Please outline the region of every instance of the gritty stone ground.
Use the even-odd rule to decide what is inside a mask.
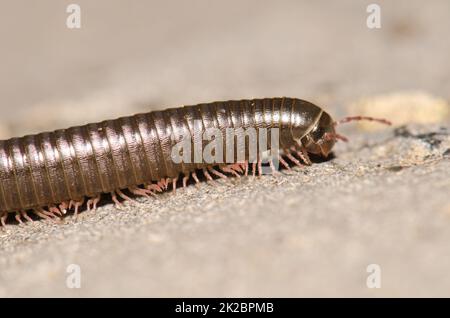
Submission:
[[[340,131],[351,139],[348,144],[338,143],[332,158],[305,168],[285,171],[280,175],[219,180],[160,195],[157,200],[139,198],[137,204],[118,211],[108,202],[94,212],[82,212],[76,222],[70,214],[58,223],[39,221],[22,225],[10,224],[0,231],[0,297],[23,296],[347,296],[450,296],[448,243],[450,239],[450,123],[448,117],[433,116],[433,123],[396,125],[372,132],[349,124]],[[433,1],[425,5],[419,1],[379,2],[383,16],[382,29],[370,30],[365,26],[367,2],[288,1],[262,5],[259,1],[208,3],[204,1],[180,2],[135,2],[125,8],[121,2],[81,1],[83,27],[77,31],[65,29],[65,5],[57,1],[46,1],[30,10],[27,2],[11,1],[0,17],[0,31],[5,42],[0,59],[4,71],[0,74],[1,133],[3,138],[170,106],[216,100],[270,96],[295,96],[317,102],[338,118],[348,114],[348,107],[363,97],[414,90],[424,91],[448,101],[450,82],[447,41],[442,40],[450,25],[448,1]],[[369,289],[366,285],[368,264],[378,264],[381,269],[381,289]],[[72,263],[81,267],[81,289],[66,288],[67,268]],[[383,108],[383,115],[395,123],[398,110],[395,106]]]
[[[402,296],[448,295],[449,280],[445,274],[450,262],[448,251],[450,216],[450,203],[448,197],[450,186],[450,131],[437,127],[409,127],[366,137],[350,135],[353,143],[340,147],[335,159],[274,177],[248,178],[221,180],[181,189],[174,195],[165,193],[157,200],[139,200],[139,204],[119,211],[107,204],[94,212],[81,213],[79,221],[67,216],[59,223],[41,221],[19,226],[11,224],[0,236],[2,251],[0,296],[40,295],[66,296],[283,296]],[[366,267],[373,262],[383,268],[382,290],[369,290],[366,286]],[[77,291],[65,287],[66,267],[73,263],[82,267],[82,288]],[[432,284],[433,289],[424,290],[422,286]]]

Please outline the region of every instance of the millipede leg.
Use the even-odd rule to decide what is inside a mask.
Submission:
[[[158,181],[157,185],[161,187],[162,189],[167,190],[169,182],[170,179],[168,178],[164,178],[159,181]]]
[[[116,189],[115,192],[123,199],[128,202],[130,202],[130,204],[134,204],[136,201],[131,198],[125,194],[119,189]]]
[[[115,207],[118,209],[122,209],[123,204],[119,201],[115,192],[113,191],[114,192],[110,192],[112,200],[115,204]]]
[[[172,181],[172,192],[175,193],[176,191],[176,184],[178,180],[178,178],[174,178]]]
[[[92,197],[88,199],[87,204],[87,209],[88,211],[93,210],[94,212],[97,208],[97,205],[100,200],[100,195],[99,193],[96,197]]]
[[[197,184],[200,183],[200,182],[196,174],[196,172],[192,172],[192,176],[195,181]]]
[[[252,175],[254,178],[256,174],[256,170],[257,164],[258,163],[254,162],[252,164]]]
[[[74,209],[74,216],[76,219],[78,214],[79,208],[83,205],[84,201],[84,198],[79,201],[71,200],[69,203],[69,210],[73,205]]]
[[[240,178],[240,176],[236,171],[231,168],[229,167],[231,166],[225,166],[220,168],[223,172],[230,173],[234,175],[239,178]]]
[[[207,169],[204,168],[202,169],[203,173],[207,179],[209,181],[213,181],[213,179],[211,175],[209,173]]]
[[[300,162],[299,160],[298,160],[289,153],[287,153],[286,156],[288,158],[296,165],[299,167],[303,167],[303,166]]]
[[[142,189],[138,187],[128,187],[128,191],[129,191],[134,195],[139,196],[143,196],[147,198],[149,198],[151,197],[147,194],[151,191],[150,190],[144,189]]]
[[[0,212],[0,223],[4,228],[6,225],[6,221],[8,216],[8,212]]]
[[[247,159],[244,164],[245,176],[248,176],[249,163]]]
[[[262,176],[262,161],[260,158],[258,161],[258,175],[261,176]]]
[[[59,217],[52,212],[48,210],[41,208],[41,212],[50,217],[53,219],[59,219]]]
[[[62,214],[59,208],[55,206],[49,206],[49,211],[53,213],[55,213],[60,216],[62,216]]]
[[[185,173],[185,174],[182,181],[183,183],[183,188],[186,188],[187,187],[187,183],[190,177],[190,173]]]
[[[311,165],[312,163],[307,152],[304,148],[299,149],[301,150],[296,150],[296,154],[308,165]]]
[[[146,185],[146,189],[153,191],[160,192],[164,191],[163,190],[158,184],[155,184],[151,183]]]
[[[15,212],[15,217],[16,221],[20,224],[23,224],[23,222],[21,218],[21,214],[19,212]]]
[[[281,155],[279,158],[280,163],[288,170],[292,170],[291,169],[289,165],[282,157]]]
[[[53,222],[52,216],[51,218],[48,214],[47,216],[47,212],[49,213],[49,212],[44,210],[41,208],[37,208],[39,209],[34,209],[32,210],[34,214],[35,214],[40,217],[47,220],[52,220]]]
[[[212,171],[210,172],[217,176],[224,179],[227,179],[227,176],[224,174],[218,171],[212,167],[207,168],[210,170],[208,171]]]
[[[34,222],[33,221],[30,216],[29,216],[25,210],[21,210],[20,213],[24,219],[25,217],[25,219],[30,222]]]
[[[146,188],[134,187],[129,187],[128,190],[135,195],[137,195],[144,196],[148,198],[151,197],[147,194],[153,195],[151,196],[156,196],[156,194],[151,190]]]
[[[272,173],[272,175],[278,175],[280,174],[278,170],[275,167],[272,159],[269,160],[269,165],[271,169]]]
[[[244,172],[242,168],[241,163],[236,163],[229,166],[232,170],[238,171],[237,172],[239,173],[243,173]]]

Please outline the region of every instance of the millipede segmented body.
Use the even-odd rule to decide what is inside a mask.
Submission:
[[[255,162],[250,162],[246,151],[245,161],[214,164],[203,162],[187,162],[175,163],[171,155],[173,147],[180,141],[182,136],[187,137],[193,145],[196,141],[194,130],[204,131],[208,128],[216,128],[223,132],[228,128],[279,128],[280,163],[288,167],[284,158],[300,165],[300,160],[309,165],[308,152],[327,156],[336,140],[335,125],[330,116],[318,106],[303,100],[291,98],[267,98],[261,99],[215,102],[156,111],[64,129],[0,141],[0,215],[3,225],[9,212],[15,212],[17,221],[21,222],[21,217],[30,219],[26,211],[30,210],[44,218],[54,217],[73,207],[76,213],[87,197],[87,206],[95,208],[101,193],[111,193],[114,201],[119,204],[116,195],[129,199],[120,189],[128,189],[135,194],[147,195],[167,189],[170,181],[175,188],[178,177],[183,176],[183,186],[191,176],[198,182],[196,171],[200,169],[209,180],[212,174],[223,177],[230,173],[240,175],[248,172],[250,163],[253,167],[253,174],[260,167],[262,158],[258,155]]]

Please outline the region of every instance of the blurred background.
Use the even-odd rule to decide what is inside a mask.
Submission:
[[[94,213],[83,213],[82,221],[76,222],[69,217],[60,224],[37,222],[24,226],[8,226],[7,231],[0,231],[0,296],[407,296],[450,295],[448,243],[450,239],[449,163],[444,154],[450,143],[449,137],[433,148],[405,132],[397,135],[383,127],[382,135],[349,133],[353,143],[338,146],[337,159],[276,180],[269,177],[254,181],[230,181],[231,185],[191,187],[185,191],[120,212],[108,204]],[[298,97],[318,103],[336,117],[352,114],[376,114],[402,124],[429,118],[428,123],[449,128],[448,101],[450,97],[450,2],[446,0],[421,1],[417,0],[377,1],[352,0],[334,1],[189,0],[183,1],[42,0],[38,1],[2,0],[0,4],[0,139],[164,108],[218,100],[283,96]],[[366,265],[373,263],[381,264],[384,276],[381,290],[366,287]],[[66,288],[66,266],[71,263],[80,264],[83,275],[83,287],[78,290]],[[72,2],[81,7],[81,29],[71,29],[66,26],[67,8]],[[367,27],[368,7],[373,2],[381,8],[381,28],[372,29]],[[435,136],[439,128],[426,126],[424,136]],[[428,158],[441,160],[434,166]]]
[[[154,109],[217,100],[259,97],[290,96],[313,100],[335,113],[344,114],[343,106],[363,96],[401,90],[421,90],[448,98],[450,82],[447,33],[449,26],[450,5],[448,1],[431,1],[425,5],[419,1],[377,1],[381,9],[381,29],[371,29],[365,24],[369,14],[366,10],[371,1],[201,1],[76,1],[81,9],[81,29],[69,29],[66,25],[68,1],[45,0],[37,2],[20,1],[3,1],[0,5],[1,70],[0,75],[1,138],[84,123]]]

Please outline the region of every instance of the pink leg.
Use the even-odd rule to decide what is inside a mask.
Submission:
[[[272,173],[272,175],[279,175],[280,173],[275,167],[272,159],[270,159],[269,163]]]
[[[145,189],[138,187],[129,187],[128,190],[135,195],[143,196],[148,198],[151,197],[147,194],[153,195],[151,196],[156,196],[156,195],[153,191],[146,188]]]
[[[92,210],[95,211],[97,207],[97,205],[100,200],[100,195],[99,193],[96,197],[90,198],[88,199],[87,203],[87,207],[88,211]]]
[[[190,173],[185,173],[185,174],[182,181],[183,183],[183,188],[186,188],[187,187],[187,183],[190,177]]]
[[[111,197],[114,203],[115,203],[115,207],[118,209],[122,209],[122,204],[118,199],[116,194],[114,191],[110,193],[111,195]]]
[[[245,169],[245,176],[249,176],[248,175],[249,164],[247,160],[246,160],[244,164],[245,166],[244,171]]]
[[[256,174],[256,170],[257,164],[258,163],[254,162],[252,164],[252,175],[254,178]]]
[[[164,178],[160,180],[160,182],[162,186],[163,189],[166,190],[168,189],[169,183],[170,182],[170,178]]]
[[[119,189],[117,189],[115,190],[118,195],[127,202],[130,202],[130,204],[134,204],[136,201],[131,198],[125,194]]]
[[[167,190],[168,186],[168,181],[169,179],[164,178],[162,179],[161,180],[157,182],[157,185],[164,190]]]
[[[200,182],[195,172],[192,172],[192,176],[196,183],[198,184]]]
[[[0,212],[0,224],[4,227],[6,226],[6,222],[8,214],[8,212]]]
[[[40,212],[45,214],[45,215],[49,216],[54,219],[59,219],[59,217],[52,212],[44,209],[42,207]]]
[[[240,175],[234,170],[228,166],[225,166],[220,168],[223,172],[230,173],[234,175],[239,178],[240,178]]]
[[[288,170],[292,170],[291,169],[288,163],[280,156],[279,159],[280,163]]]
[[[211,167],[209,169],[211,172],[212,173],[217,176],[224,179],[227,179],[227,176],[224,174],[223,174],[215,169]]]
[[[16,221],[20,224],[23,224],[23,222],[21,218],[21,216],[19,212],[16,212],[15,217]]]
[[[287,153],[286,156],[288,158],[296,165],[299,167],[303,167],[303,165],[294,157],[289,153]]]
[[[207,170],[208,169],[203,168],[203,173],[207,179],[209,181],[213,181],[213,179]]]
[[[25,210],[21,210],[20,213],[24,219],[25,217],[25,219],[30,222],[34,222],[33,221],[30,216],[29,216]]]
[[[84,203],[84,199],[83,199],[79,201],[77,201],[71,200],[69,204],[69,210],[72,205],[73,205],[74,209],[74,217],[77,218],[79,209],[83,204]]]
[[[157,192],[163,192],[163,189],[157,184],[152,184],[154,183],[146,185],[146,189]]]
[[[172,190],[173,188],[172,192],[175,193],[176,191],[176,184],[178,180],[178,178],[174,178],[172,181]]]
[[[301,150],[297,150],[295,151],[298,156],[308,165],[311,165],[312,163],[307,152],[304,148],[299,149]]]
[[[49,206],[49,211],[54,214],[56,214],[60,216],[62,216],[62,214],[59,208],[55,206]]]
[[[48,220],[54,220],[51,217],[47,215],[48,211],[43,210],[42,208],[37,208],[39,209],[33,209],[33,213],[42,218]]]
[[[262,176],[262,161],[260,158],[258,161],[258,172],[259,176]]]
[[[229,167],[234,170],[238,172],[238,173],[242,173],[244,172],[240,163],[236,163],[229,166]]]

